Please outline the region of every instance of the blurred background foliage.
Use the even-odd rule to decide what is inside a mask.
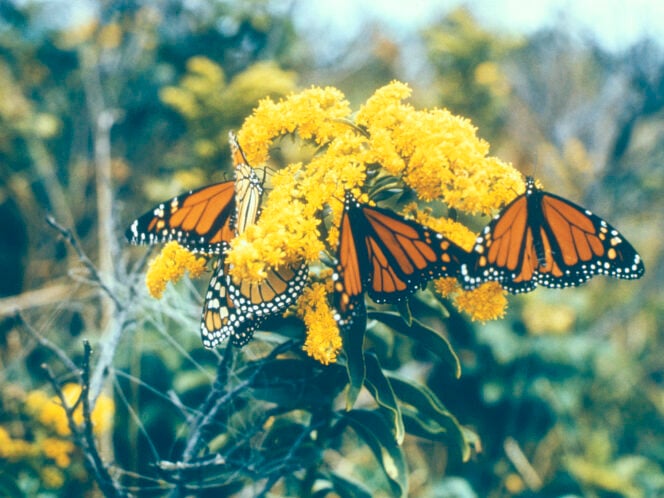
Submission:
[[[0,275],[0,438],[12,437],[0,452],[0,486],[7,495],[58,496],[61,490],[88,497],[95,487],[82,475],[81,456],[70,448],[61,449],[71,460],[26,446],[51,430],[29,407],[29,397],[48,389],[40,363],[58,363],[21,330],[13,313],[18,308],[35,329],[78,359],[82,336],[97,342],[110,317],[104,299],[82,269],[80,259],[44,221],[47,213],[72,230],[89,256],[120,296],[137,289],[136,307],[141,310],[114,361],[115,427],[104,442],[105,454],[123,468],[142,476],[154,475],[153,455],[167,460],[185,423],[174,394],[194,405],[219,359],[201,348],[197,335],[202,283],[184,282],[158,302],[147,298],[134,263],[146,249],[129,249],[122,236],[124,225],[150,205],[192,187],[229,177],[226,132],[237,128],[262,96],[279,96],[311,84],[338,86],[355,105],[393,78],[410,82],[417,106],[442,106],[471,119],[497,155],[540,179],[545,187],[593,209],[619,228],[640,251],[648,271],[642,280],[630,282],[597,278],[582,288],[512,297],[507,319],[487,324],[470,323],[454,312],[444,321],[425,305],[413,304],[424,322],[444,329],[462,364],[460,380],[417,348],[398,349],[402,339],[375,341],[387,370],[413,372],[431,388],[461,423],[475,430],[483,449],[467,463],[448,457],[445,445],[407,435],[404,445],[409,471],[410,496],[524,496],[656,497],[664,494],[664,275],[660,265],[664,241],[664,54],[661,46],[648,38],[610,53],[591,37],[572,33],[564,23],[519,37],[484,28],[467,9],[455,9],[404,37],[373,21],[330,55],[311,32],[299,32],[293,20],[300,4],[263,0],[244,2],[184,2],[175,0],[91,2],[90,16],[65,22],[61,3],[0,1]],[[330,467],[343,455],[378,496],[389,496],[389,488],[371,472],[370,456],[346,437],[336,440],[334,454],[327,456]],[[297,156],[283,144],[284,161]],[[297,494],[284,483],[282,494]]]

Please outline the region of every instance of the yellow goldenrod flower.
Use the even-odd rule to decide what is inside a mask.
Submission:
[[[302,264],[321,264],[321,253],[336,251],[345,190],[349,190],[362,202],[369,202],[368,192],[400,181],[423,201],[443,202],[447,208],[471,214],[490,215],[524,191],[522,176],[509,164],[489,155],[489,143],[477,136],[477,130],[469,120],[439,108],[419,110],[406,101],[412,93],[407,84],[395,81],[377,90],[354,116],[346,98],[338,89],[313,87],[277,100],[268,97],[261,100],[237,134],[248,162],[255,167],[266,163],[274,140],[287,134],[306,145],[302,151],[311,151],[311,158],[304,154],[269,178],[261,204],[261,217],[232,240],[225,258],[233,282],[260,282],[274,269]],[[334,361],[341,344],[338,328],[332,317],[324,285],[315,284],[300,297],[299,312],[309,328],[305,351],[324,364]],[[503,316],[506,304],[505,294],[498,284],[488,284],[470,292],[463,292],[455,279],[444,279],[436,282],[436,288],[475,320],[485,321]],[[178,88],[164,89],[161,97],[186,115],[195,111],[200,104],[197,96],[208,93],[210,80],[226,87],[223,72],[204,58],[190,60],[189,75]],[[168,281],[178,280],[187,269],[194,277],[202,272],[206,262],[171,242],[150,266],[147,282],[151,295],[160,297]],[[462,224],[449,219],[435,218],[414,204],[406,209],[417,221],[439,232],[468,251],[472,250],[476,235]],[[252,87],[256,75],[265,75],[276,68],[261,65],[231,85]],[[196,143],[199,154],[212,156],[217,147],[215,138]],[[478,76],[488,81],[493,77],[492,68],[487,66],[478,71]],[[292,84],[285,74],[281,90]]]
[[[351,113],[350,106],[340,91],[331,87],[322,88],[313,87],[296,94],[292,94],[276,103],[270,98],[261,100],[251,116],[247,118],[237,136],[250,164],[261,164],[265,161],[274,138],[287,133],[296,133],[304,140],[312,139],[319,144],[325,144],[344,131],[347,126],[337,121],[348,117]]]
[[[65,411],[57,396],[49,397],[42,391],[36,390],[29,393],[26,397],[26,405],[27,411],[37,418],[44,426],[49,427],[59,436],[69,436],[71,432]],[[115,410],[114,400],[102,393],[98,398],[94,409],[91,414],[93,429],[96,434],[104,433],[110,429]],[[72,406],[77,402],[81,392],[81,387],[77,384],[71,383],[63,386],[63,393],[68,406]],[[74,413],[74,422],[80,424],[83,420],[82,408],[80,404]]]
[[[393,82],[376,91],[360,109],[353,124],[348,121],[351,111],[343,95],[336,89],[314,87],[276,102],[269,98],[262,100],[237,135],[251,164],[262,164],[267,158],[270,147],[276,137],[289,133],[318,144],[317,152],[309,162],[291,164],[272,176],[272,184],[264,201],[260,220],[232,241],[227,258],[234,281],[263,279],[270,267],[316,262],[324,249],[336,247],[345,189],[350,189],[361,199],[366,188],[367,169],[379,166],[389,174],[400,178],[424,200],[443,200],[448,207],[474,214],[491,214],[519,194],[524,187],[521,175],[509,165],[489,155],[489,144],[477,136],[476,129],[469,120],[454,115],[445,109],[417,110],[405,101],[412,92],[405,83]],[[449,285],[446,293],[457,295],[456,303],[479,321],[503,314],[505,299],[500,289],[493,285],[471,294],[459,292],[457,284]],[[440,232],[462,247],[471,251],[476,235],[462,224],[446,219],[435,219],[415,208],[410,208],[418,221]],[[330,208],[327,238],[323,241],[321,235],[322,212]],[[471,307],[471,299],[486,300]]]
[[[27,409],[28,413],[33,414],[39,414],[43,407],[45,405],[50,402],[50,398],[43,390],[36,389],[28,392],[25,398],[24,402]]]
[[[59,435],[66,436],[70,434],[69,428],[65,412],[57,399],[49,396],[42,390],[33,390],[28,393],[25,400],[26,411],[40,421],[43,425],[52,429]]]
[[[479,321],[484,322],[501,318],[505,315],[507,305],[506,292],[497,282],[489,282],[473,290],[460,292],[455,296],[454,301],[455,306],[460,310],[468,313],[473,321]]]
[[[95,434],[100,435],[108,432],[112,429],[115,412],[115,404],[113,398],[102,393],[97,399],[95,406],[91,414],[91,419],[93,426],[93,430]]]
[[[150,262],[146,278],[146,283],[149,291],[152,296],[159,299],[162,295],[168,282],[176,282],[184,275],[185,271],[189,272],[192,278],[196,278],[202,274],[205,268],[206,263],[205,258],[198,257],[181,246],[174,240],[165,245],[160,254]]]
[[[399,176],[425,200],[442,198],[448,206],[474,214],[487,214],[506,203],[523,190],[523,182],[520,175],[508,164],[488,155],[489,144],[476,136],[476,129],[469,120],[454,115],[445,109],[419,111],[401,101],[411,96],[409,87],[402,82],[392,82],[375,93],[359,111],[356,120],[357,124],[366,128],[374,158],[392,175]]]
[[[456,278],[448,277],[444,277],[446,278],[441,278],[434,281],[434,288],[441,296],[445,297],[449,297],[457,293],[460,289],[459,283]]]
[[[54,461],[59,468],[67,468],[71,463],[71,456],[74,450],[74,444],[70,441],[54,438],[45,438],[40,444],[41,450],[46,457]]]
[[[337,355],[342,346],[342,341],[337,324],[328,303],[328,292],[324,284],[314,283],[311,287],[306,289],[298,301],[298,314],[303,320],[307,329],[307,337],[303,349],[307,354],[324,365],[336,362]]]
[[[64,483],[65,479],[64,475],[61,470],[56,467],[52,466],[45,466],[40,470],[40,475],[42,482],[46,488],[53,489],[60,489]]]
[[[101,394],[97,399],[95,406],[90,416],[94,432],[99,435],[110,429],[112,425],[113,415],[114,417],[115,407],[113,399],[103,394]],[[63,386],[63,393],[67,402],[70,406],[76,403],[81,393],[81,386],[77,384],[71,383]],[[74,413],[74,419],[77,424],[83,423],[83,417],[82,406],[79,405]],[[54,403],[57,400],[53,398]]]
[[[37,447],[33,444],[27,441],[20,439],[14,439],[4,427],[0,426],[0,458],[6,459],[10,461],[17,461],[29,457],[37,455],[38,451]]]

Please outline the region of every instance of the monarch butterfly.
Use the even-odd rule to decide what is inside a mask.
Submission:
[[[287,266],[268,269],[266,278],[259,283],[242,282],[236,287],[228,273],[229,265],[224,262],[224,253],[216,261],[206,295],[201,318],[201,335],[204,346],[211,349],[229,337],[234,346],[242,347],[252,338],[254,330],[269,316],[282,312],[292,304],[301,293],[308,276],[308,268],[304,263],[296,267]],[[231,147],[235,170],[236,212],[235,233],[242,234],[248,226],[256,222],[259,215],[259,206],[263,191],[262,185],[255,171],[248,163],[235,137],[231,136]]]
[[[428,281],[439,277],[459,275],[461,264],[467,261],[468,253],[442,235],[424,226],[384,208],[370,206],[359,202],[348,190],[345,195],[344,208],[340,224],[340,231],[336,270],[333,276],[335,284],[333,300],[338,313],[337,320],[343,326],[351,326],[357,318],[364,315],[364,290],[377,303],[398,301],[413,293]]]
[[[602,274],[617,278],[628,279],[640,278],[645,270],[641,258],[629,242],[614,228],[605,221],[588,210],[554,194],[539,189],[532,177],[527,177],[526,191],[511,202],[488,224],[477,239],[473,250],[474,263],[463,266],[461,281],[465,288],[472,289],[487,281],[498,281],[504,289],[514,294],[531,291],[538,285],[551,288],[558,288],[581,285],[595,275]]]
[[[201,321],[201,333],[204,346],[211,348],[229,337],[234,345],[242,346],[250,340],[255,329],[268,316],[285,310],[301,293],[308,274],[308,269],[304,264],[296,269],[289,267],[269,270],[266,279],[259,283],[241,283],[238,287],[232,283],[224,257],[230,241],[257,220],[263,190],[262,183],[255,171],[248,163],[234,135],[230,132],[229,139],[234,169],[234,180],[218,183],[187,192],[158,205],[134,221],[126,231],[126,236],[131,243],[143,243],[152,244],[173,240],[194,252],[219,254],[206,294]]]

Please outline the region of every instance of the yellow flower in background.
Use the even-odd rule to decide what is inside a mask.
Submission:
[[[71,463],[71,456],[74,450],[74,445],[71,441],[54,438],[46,438],[39,444],[44,455],[54,461],[59,468],[67,468]]]
[[[28,393],[25,402],[28,413],[32,415],[44,425],[54,430],[57,435],[63,436],[67,436],[71,434],[67,419],[66,414],[57,397],[51,397],[41,390],[34,390]]]
[[[41,479],[44,484],[47,488],[54,489],[59,489],[64,483],[65,477],[61,470],[56,467],[52,466],[46,466],[41,469],[40,474]]]
[[[151,295],[156,298],[161,298],[168,282],[176,282],[184,276],[185,270],[189,272],[192,278],[196,278],[201,275],[205,268],[206,258],[198,257],[181,246],[176,242],[172,241],[165,245],[160,254],[150,262],[146,278],[146,284]]]
[[[43,390],[33,390],[26,397],[25,403],[27,411],[38,419],[43,425],[51,428],[58,436],[69,436],[71,432],[65,411],[57,396],[48,396]],[[113,399],[101,393],[98,398],[95,406],[91,414],[91,420],[93,424],[93,429],[96,434],[101,434],[111,429],[115,408]],[[81,387],[77,384],[71,383],[63,386],[62,391],[68,405],[72,406],[77,403],[81,393]],[[79,404],[73,416],[75,423],[80,424],[83,420],[82,406]]]
[[[36,445],[22,439],[18,439],[12,438],[8,431],[4,427],[0,426],[0,459],[5,459],[11,461],[17,461],[25,458],[34,456],[38,454],[39,450]]]

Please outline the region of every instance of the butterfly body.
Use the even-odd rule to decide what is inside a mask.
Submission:
[[[633,247],[619,232],[600,217],[564,198],[537,188],[533,178],[528,177],[525,192],[510,203],[487,225],[478,238],[473,249],[474,260],[472,264],[463,266],[461,281],[465,288],[472,289],[487,281],[497,281],[508,291],[514,293],[530,292],[539,285],[551,288],[560,288],[580,285],[596,275],[606,275],[617,278],[634,279],[643,275],[644,267],[640,257]]]
[[[457,276],[460,270],[461,262],[466,260],[467,253],[440,234],[416,222],[403,217],[387,209],[358,202],[350,192],[346,192],[343,215],[341,219],[339,245],[337,258],[338,262],[333,278],[335,282],[334,300],[339,322],[343,325],[350,323],[364,312],[364,291],[377,303],[394,302],[404,299],[433,279],[445,276]]]

